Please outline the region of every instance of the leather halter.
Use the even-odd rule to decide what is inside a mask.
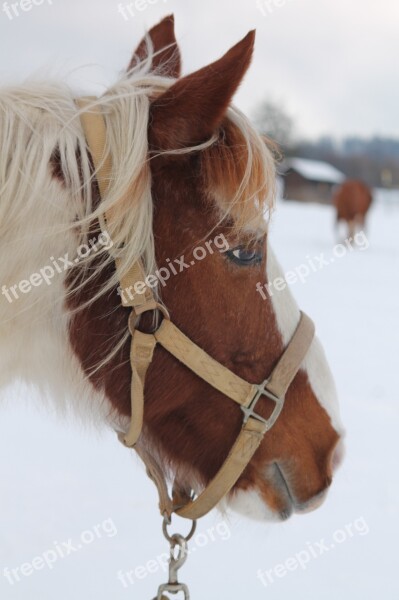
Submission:
[[[168,313],[155,299],[151,290],[148,286],[143,294],[135,294],[132,299],[122,296],[122,306],[131,308],[129,329],[132,336],[130,358],[132,373],[131,396],[131,424],[127,433],[118,435],[125,446],[136,450],[146,465],[147,472],[158,488],[161,514],[170,517],[173,512],[187,519],[195,520],[209,512],[230,492],[251,460],[267,432],[273,427],[283,408],[286,392],[300,368],[314,337],[314,324],[303,312],[293,337],[267,380],[258,385],[249,383],[216,361],[192,341],[170,321]],[[224,463],[205,489],[194,499],[184,490],[174,488],[174,498],[170,498],[164,473],[155,459],[138,444],[143,425],[145,377],[157,343],[199,377],[239,405],[243,412],[242,428]],[[81,121],[96,172],[96,176],[102,199],[106,195],[112,168],[111,158],[104,155],[106,144],[106,127],[104,117],[94,97],[80,99],[75,102],[81,110]],[[163,311],[164,317],[160,326],[154,333],[144,333],[136,329],[137,318],[144,313],[158,309]],[[140,262],[136,262],[125,276],[119,278],[122,289],[128,289],[143,278],[143,271]],[[274,402],[274,409],[268,420],[256,413],[257,404],[263,395]],[[113,215],[106,215],[109,222]]]

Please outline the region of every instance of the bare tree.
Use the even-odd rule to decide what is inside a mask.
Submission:
[[[255,124],[261,133],[269,137],[283,148],[287,148],[291,145],[293,136],[294,126],[293,120],[290,115],[286,112],[285,108],[276,102],[271,100],[265,100],[257,108],[254,115],[254,120]]]

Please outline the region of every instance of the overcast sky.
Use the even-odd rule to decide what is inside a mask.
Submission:
[[[120,0],[8,0],[14,7],[10,19],[0,0],[0,83],[19,82],[25,77],[44,68],[63,74],[80,66],[87,66],[68,79],[84,91],[100,91],[97,85],[112,82],[117,74],[126,64],[143,31],[171,12],[175,13],[177,33],[183,55],[185,74],[217,58],[253,28],[257,29],[256,53],[253,65],[234,102],[251,115],[262,98],[272,98],[282,103],[295,120],[298,134],[313,136],[328,133],[338,137],[347,134],[399,136],[399,79],[398,75],[399,45],[399,0]],[[126,8],[129,3],[134,16],[130,16]],[[117,8],[123,6],[126,19]]]

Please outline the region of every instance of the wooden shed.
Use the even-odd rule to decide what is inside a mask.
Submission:
[[[289,200],[327,204],[331,202],[334,187],[340,184],[346,179],[345,175],[333,166],[326,162],[300,158],[289,158],[284,162],[282,171],[284,184],[284,199]]]

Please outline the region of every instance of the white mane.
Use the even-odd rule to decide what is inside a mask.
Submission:
[[[41,393],[66,400],[60,404],[66,406],[71,396],[71,385],[80,405],[84,396],[92,401],[93,391],[71,350],[68,339],[68,314],[65,307],[66,291],[65,284],[66,272],[57,272],[58,257],[68,256],[71,261],[76,261],[78,245],[90,242],[89,225],[111,207],[117,205],[118,223],[109,231],[115,249],[125,243],[124,262],[126,268],[142,256],[149,273],[154,267],[154,249],[152,235],[152,204],[147,135],[150,96],[161,93],[171,81],[146,74],[143,67],[111,89],[98,101],[106,119],[108,136],[107,145],[115,167],[109,187],[109,193],[97,209],[93,211],[91,162],[73,93],[65,86],[57,83],[31,83],[18,87],[0,90],[0,251],[2,258],[0,269],[0,353],[2,364],[0,385],[19,378],[39,386]],[[29,293],[22,293],[16,285],[47,268],[56,271],[50,282],[31,287]],[[56,152],[60,163],[64,181],[54,176],[52,164]],[[120,203],[129,188],[135,190],[128,207]],[[112,260],[107,247],[100,249],[103,265]],[[117,285],[116,279],[110,279],[102,293]],[[90,268],[93,255],[78,260]]]

